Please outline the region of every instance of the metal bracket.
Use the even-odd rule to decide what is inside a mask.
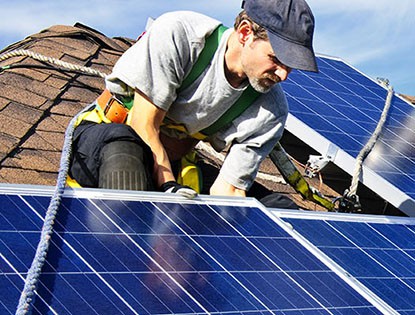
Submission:
[[[315,177],[317,173],[325,167],[330,161],[330,159],[326,157],[314,155],[310,155],[306,165],[305,172],[305,176],[311,178]]]
[[[315,177],[329,162],[334,161],[335,158],[338,150],[338,147],[333,144],[330,143],[325,156],[310,155],[305,170],[305,176],[311,178]]]

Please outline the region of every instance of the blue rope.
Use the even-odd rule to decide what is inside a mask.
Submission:
[[[61,200],[63,194],[65,189],[67,175],[69,169],[70,157],[72,149],[72,140],[76,121],[79,116],[91,108],[86,108],[73,117],[66,130],[65,135],[57,181],[54,193],[49,204],[42,229],[40,240],[37,247],[36,253],[26,278],[24,288],[21,294],[15,315],[25,315],[30,311],[41,272],[43,266],[45,262],[51,239],[53,232],[53,226]]]

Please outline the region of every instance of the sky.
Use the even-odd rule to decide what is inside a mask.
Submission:
[[[314,39],[314,48],[317,53],[338,57],[375,80],[379,77],[388,79],[398,93],[415,96],[415,0],[307,0],[315,16],[316,24]],[[118,36],[136,38],[144,29],[148,17],[156,17],[165,12],[177,10],[191,10],[203,13],[222,21],[225,26],[232,26],[235,16],[239,13],[241,0],[153,0],[149,1],[137,0],[39,0],[16,0],[12,1],[0,0],[2,4],[2,16],[0,20],[0,49],[56,24],[73,25],[77,22],[87,25],[110,37]]]

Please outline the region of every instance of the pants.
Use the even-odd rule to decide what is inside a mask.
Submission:
[[[70,169],[69,174],[73,178],[83,187],[138,190],[152,190],[154,186],[152,180],[153,158],[151,150],[130,126],[122,124],[108,124],[104,123],[100,124],[84,121],[74,131],[73,145]]]

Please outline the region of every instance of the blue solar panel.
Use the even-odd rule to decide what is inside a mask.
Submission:
[[[415,314],[415,218],[406,219],[351,215],[342,217],[328,215],[324,217],[306,215],[296,216],[288,215],[283,219],[292,225],[294,230],[300,234],[351,275],[394,309],[401,314]]]
[[[286,128],[293,134],[312,147],[323,155],[332,155],[333,162],[352,175],[354,170],[355,159],[361,150],[370,138],[376,127],[382,113],[386,100],[387,90],[379,84],[339,59],[320,56],[318,60],[319,74],[300,71],[293,71],[287,81],[282,84],[287,96],[290,109],[290,114]],[[377,143],[364,163],[363,183],[386,200],[409,215],[415,216],[415,107],[395,95],[389,113],[384,129]]]
[[[83,190],[67,192],[60,208],[50,249],[41,275],[33,310],[42,314],[272,314],[381,314],[382,303],[375,303],[352,285],[305,246],[280,219],[274,217],[254,199],[203,198],[191,201],[164,194],[153,194]],[[41,220],[48,206],[50,197],[44,187],[41,192],[7,191],[0,195],[0,313],[14,313],[39,236]]]

